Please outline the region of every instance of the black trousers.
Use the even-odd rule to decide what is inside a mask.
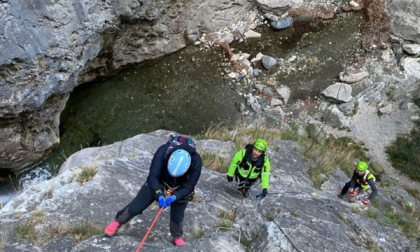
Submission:
[[[145,182],[134,199],[124,208],[117,212],[115,220],[121,223],[121,224],[125,224],[137,215],[142,214],[144,210],[154,202],[154,196],[153,192],[149,186],[147,182]],[[170,209],[170,232],[172,237],[176,238],[181,237],[183,233],[182,229],[185,212],[188,202],[180,202],[177,200],[171,204]]]
[[[350,181],[346,183],[343,188],[341,192],[341,195],[343,195],[347,193],[351,185],[351,181]],[[356,183],[355,186],[355,188],[362,188],[360,183]]]

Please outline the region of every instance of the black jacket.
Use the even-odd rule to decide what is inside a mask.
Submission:
[[[167,168],[167,164],[170,154],[166,152],[171,144],[169,142],[161,146],[160,146],[154,155],[150,168],[150,170],[147,181],[154,194],[156,200],[160,195],[164,196],[164,192],[162,186],[165,184],[172,188],[178,187],[172,195],[175,195],[178,200],[182,199],[193,192],[201,174],[202,164],[202,160],[200,156],[193,147],[186,144],[182,144],[174,147],[171,151],[172,152],[178,149],[186,150],[191,156],[191,165],[184,175],[176,178],[171,176],[168,172]]]

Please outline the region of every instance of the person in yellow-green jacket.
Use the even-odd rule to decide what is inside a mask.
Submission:
[[[358,163],[357,167],[353,173],[352,177],[350,181],[346,183],[341,191],[337,196],[342,199],[347,192],[352,203],[356,200],[354,199],[356,192],[356,188],[358,194],[362,194],[369,189],[371,189],[371,192],[368,198],[367,198],[362,202],[364,206],[368,206],[371,201],[378,195],[378,191],[377,187],[375,183],[376,177],[369,171],[367,162],[362,161]]]
[[[270,162],[268,156],[265,155],[268,145],[266,141],[262,139],[257,139],[253,144],[249,144],[243,149],[236,153],[233,158],[227,173],[227,178],[228,182],[232,182],[234,175],[237,182],[239,181],[238,189],[244,197],[248,197],[251,186],[260,178],[261,180],[262,192],[256,196],[257,199],[261,199],[265,198],[268,192],[270,172]]]

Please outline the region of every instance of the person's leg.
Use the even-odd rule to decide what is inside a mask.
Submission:
[[[123,209],[118,212],[116,216],[116,220],[120,222],[122,224],[124,224],[130,220],[135,216],[141,214],[154,200],[154,195],[147,182],[142,186],[142,187],[133,200]]]
[[[237,173],[238,186],[237,190],[241,192],[242,193],[243,193],[245,185],[245,183],[246,179],[244,178],[238,174]]]
[[[342,189],[340,195],[345,195],[349,189],[350,187],[351,182],[350,181],[346,183]]]
[[[247,198],[248,196],[249,198],[249,192],[252,186],[255,182],[258,179],[246,179],[244,182],[244,186],[243,190],[242,195]]]
[[[169,207],[171,207],[170,218],[170,231],[171,235],[174,239],[174,241],[175,245],[180,246],[185,245],[185,243],[182,239],[183,231],[183,223],[185,212],[185,210],[188,204],[188,202],[183,203],[177,202],[176,201]]]
[[[113,236],[121,225],[126,223],[131,220],[135,216],[140,214],[154,201],[153,193],[150,188],[146,182],[141,188],[134,199],[126,206],[122,210],[118,211],[113,222],[112,222],[106,227],[105,232],[108,236]]]

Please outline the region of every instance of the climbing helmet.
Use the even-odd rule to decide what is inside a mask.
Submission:
[[[265,152],[267,148],[268,145],[266,141],[262,139],[257,139],[254,144],[253,146],[254,148],[263,152]]]
[[[169,174],[173,177],[179,177],[185,174],[189,168],[191,163],[191,158],[190,154],[186,151],[182,149],[178,149],[173,152],[170,156],[168,162],[167,167]]]
[[[357,167],[357,171],[366,171],[368,168],[368,164],[365,162],[362,161],[358,163]]]

